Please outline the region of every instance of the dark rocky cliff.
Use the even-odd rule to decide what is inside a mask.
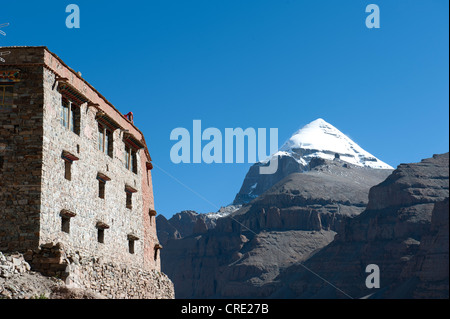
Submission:
[[[357,167],[340,161],[319,160],[308,172],[292,174],[285,178],[259,197],[236,212],[218,220],[214,228],[197,226],[197,231],[192,231],[191,235],[178,239],[174,236],[166,242],[161,253],[162,269],[175,282],[176,298],[243,298],[268,297],[275,292],[279,284],[276,279],[282,270],[300,261],[305,260],[332,241],[343,220],[357,215],[363,211],[367,204],[370,187],[383,181],[391,171]]]
[[[400,165],[386,180],[371,189],[367,209],[357,217],[345,221],[341,230],[334,241],[303,264],[354,298],[369,296],[373,298],[448,298],[448,233],[449,157],[447,153],[442,155],[435,155],[418,163]],[[293,265],[276,279],[282,284],[271,297],[320,298],[347,298],[343,293],[323,281],[300,265]],[[365,280],[368,275],[365,271],[365,267],[370,264],[377,264],[380,269],[381,289],[368,289],[365,284]]]
[[[173,236],[168,239],[162,252],[162,269],[174,281],[177,298],[349,298],[448,298],[449,275],[448,271],[449,153],[423,160],[419,163],[401,164],[395,171],[361,168],[338,161],[313,160],[310,172],[291,174],[277,183],[263,194],[227,217],[217,219],[216,227],[208,227],[197,219],[190,223],[192,232],[185,236]],[[370,263],[380,267],[380,289],[368,289],[365,284],[368,274],[365,270]]]

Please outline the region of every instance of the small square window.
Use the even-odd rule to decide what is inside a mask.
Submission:
[[[132,209],[132,193],[128,192],[126,192],[126,208],[131,209]]]
[[[102,228],[98,228],[97,231],[97,241],[100,243],[104,243],[104,229]]]
[[[65,216],[61,216],[61,231],[66,233],[69,234],[70,232],[70,217]]]
[[[60,211],[61,223],[61,231],[66,233],[69,234],[70,232],[70,224],[71,218],[76,216],[76,213],[70,211],[65,209],[64,209]]]
[[[64,175],[65,179],[70,181],[71,179],[71,170],[72,162],[67,160],[64,160],[65,169],[65,173]]]
[[[109,225],[106,224],[106,223],[99,221],[96,223],[97,233],[97,239],[98,243],[102,243],[103,245],[104,241],[105,229],[109,229]]]
[[[99,183],[99,198],[100,198],[104,199],[105,197],[105,189],[106,183],[103,181],[99,179],[98,181]]]
[[[71,171],[73,161],[75,161],[79,160],[79,158],[71,153],[67,151],[63,150],[62,154],[62,158],[64,161],[64,178],[70,181],[71,179],[72,172]]]
[[[129,242],[129,252],[130,254],[134,254],[135,252],[135,240],[130,239],[128,242]]]

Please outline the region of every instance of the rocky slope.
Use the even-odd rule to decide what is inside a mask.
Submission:
[[[339,159],[327,160],[318,158],[310,160],[308,172],[289,175],[255,200],[227,216],[216,220],[215,227],[199,226],[201,218],[190,224],[191,234],[185,237],[178,235],[166,223],[157,224],[159,234],[167,239],[161,253],[162,269],[174,283],[176,298],[234,298],[239,297],[244,298],[267,297],[274,293],[278,287],[277,278],[283,270],[300,261],[306,260],[314,253],[332,241],[343,220],[357,215],[362,212],[367,204],[369,188],[381,182],[389,175],[390,171],[382,169],[372,169],[349,164]]]
[[[412,294],[413,298],[449,298],[449,197],[441,202],[437,202],[433,211],[430,232],[423,237],[417,253],[403,270],[400,277],[404,279],[414,278],[417,283]]]
[[[448,298],[449,281],[448,264],[448,233],[449,157],[447,152],[412,164],[402,164],[383,182],[371,189],[367,209],[357,217],[344,221],[342,229],[332,242],[304,263],[290,266],[276,279],[279,285],[271,297],[276,298],[348,298],[344,293],[335,288],[332,284],[354,298],[368,297],[375,298]],[[381,289],[368,289],[365,284],[366,276],[365,267],[370,264],[377,264],[380,269]],[[324,282],[317,275],[328,280],[331,284]],[[315,273],[308,271],[305,266]]]
[[[35,271],[31,271],[31,267],[25,260],[22,254],[18,253],[9,254],[5,255],[0,252],[0,299],[105,299],[106,297],[85,289],[76,289],[66,287],[64,281],[55,277],[47,277]]]
[[[40,246],[39,250],[34,251],[28,250],[25,254],[17,253],[0,254],[0,299],[174,299],[174,293],[173,284],[166,275],[155,270],[147,270],[116,263],[111,261],[105,261],[101,258],[86,256],[83,252],[66,249],[62,243],[53,244],[49,243]]]
[[[251,166],[233,203],[236,204],[243,204],[248,202],[260,195],[287,176],[293,173],[303,172],[309,170],[309,164],[312,159],[318,159],[332,160],[337,158],[347,163],[358,166],[379,169],[393,169],[392,167],[378,159],[374,156],[363,149],[348,137],[332,125],[321,119],[317,119],[293,134],[281,147],[277,152],[267,159]],[[274,157],[278,157],[278,170],[273,174],[260,174],[259,170],[261,166],[265,166]]]

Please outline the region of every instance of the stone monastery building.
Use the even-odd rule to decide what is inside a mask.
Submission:
[[[151,158],[143,135],[133,123],[132,113],[124,115],[76,72],[69,67],[57,56],[45,47],[1,47],[11,52],[0,65],[0,251],[34,251],[50,243],[63,243],[65,247],[82,252],[85,256],[94,256],[139,267],[143,269],[160,271],[159,244],[156,233],[151,171]]]

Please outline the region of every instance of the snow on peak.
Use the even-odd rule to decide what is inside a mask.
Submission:
[[[306,125],[291,136],[273,156],[293,156],[297,161],[303,165],[307,165],[312,157],[317,157],[332,160],[336,157],[342,160],[355,165],[381,169],[393,169],[391,166],[381,161],[366,151],[335,127],[321,118],[319,118]]]
[[[222,207],[216,212],[212,212],[204,214],[209,218],[215,220],[219,218],[225,217],[234,212],[238,210],[243,206],[241,205],[234,205],[230,204],[230,205],[223,207]]]

